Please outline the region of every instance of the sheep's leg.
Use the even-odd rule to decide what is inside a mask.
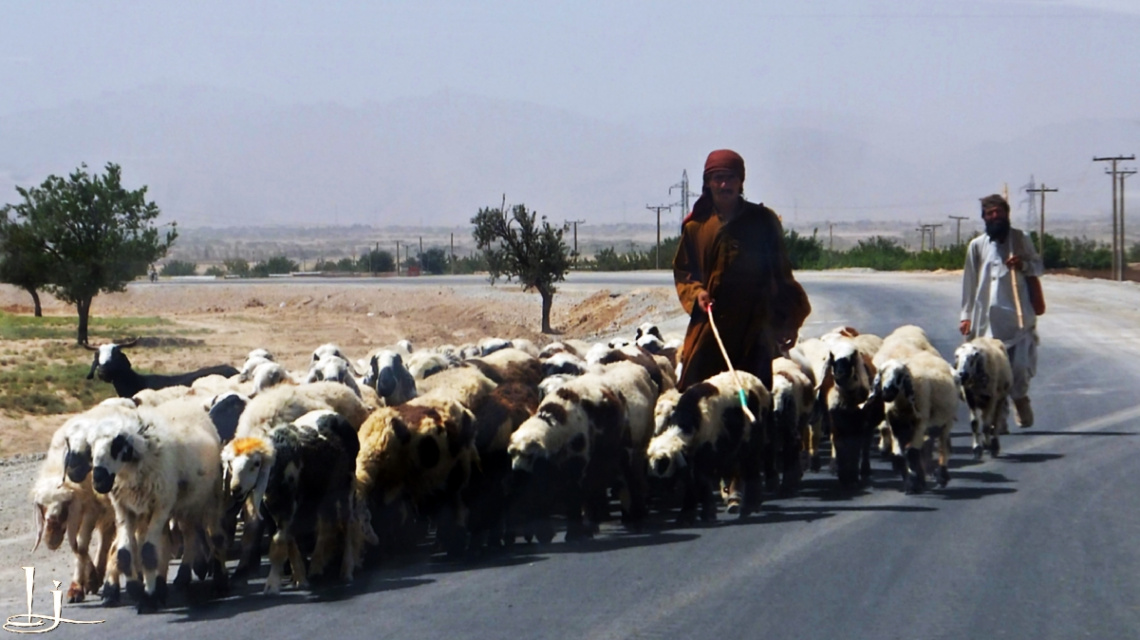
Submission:
[[[318,517],[315,547],[310,559],[308,575],[311,579],[322,575],[333,550],[335,550],[338,534],[341,528],[339,524],[332,520],[328,515]]]
[[[85,597],[85,588],[96,571],[89,554],[91,536],[96,523],[95,510],[88,505],[83,508],[77,526],[73,529],[70,521],[68,533],[69,544],[74,556],[75,563],[72,582],[69,586],[67,595],[69,603],[82,602]],[[73,504],[73,510],[78,506]]]
[[[114,522],[103,513],[96,517],[101,521],[99,532],[99,544],[94,563],[94,572],[88,576],[88,580],[85,586],[88,593],[95,594],[102,583],[108,569],[108,558],[113,542],[115,533]]]
[[[240,579],[256,573],[260,565],[261,559],[261,538],[264,527],[265,520],[256,514],[251,514],[243,509],[241,515],[243,526],[241,545],[241,553],[238,565],[235,569],[233,577]]]
[[[280,594],[285,562],[290,554],[290,546],[292,542],[286,526],[279,526],[271,539],[269,553],[270,570],[264,588],[264,593],[274,595]],[[297,567],[293,566],[293,571],[296,576]]]
[[[170,509],[154,513],[151,520],[148,524],[138,556],[141,561],[143,578],[143,592],[138,598],[138,613],[156,612],[160,603],[164,599],[166,570],[169,559],[169,531]]]
[[[294,585],[301,589],[306,589],[310,588],[310,584],[307,578],[305,560],[298,546],[294,537],[290,536],[290,541],[288,547],[288,556],[290,564],[291,574],[291,579]]]
[[[941,426],[938,440],[939,446],[939,464],[935,473],[937,481],[940,487],[944,487],[950,482],[950,476],[948,468],[948,462],[951,448],[950,437],[952,424],[946,424]]]

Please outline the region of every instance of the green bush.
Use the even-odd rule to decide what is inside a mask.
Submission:
[[[167,277],[174,276],[189,276],[196,275],[197,271],[197,264],[193,262],[178,260],[169,260],[162,268],[160,274]]]
[[[267,277],[272,274],[288,274],[300,270],[299,265],[285,256],[281,255],[272,257],[265,261],[254,265],[250,270],[250,274],[256,277]]]

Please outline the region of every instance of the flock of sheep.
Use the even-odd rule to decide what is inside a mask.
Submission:
[[[333,344],[317,348],[306,371],[288,371],[262,348],[251,352],[241,370],[224,365],[179,376],[143,375],[133,371],[121,343],[96,348],[90,376],[112,383],[119,395],[68,420],[55,434],[33,490],[38,544],[56,550],[66,538],[76,560],[68,601],[100,592],[104,604],[119,603],[121,582],[142,613],[165,605],[167,566],[181,554],[174,585],[185,586],[195,574],[225,591],[230,578],[256,575],[268,537],[269,572],[264,591],[277,594],[285,583],[302,588],[334,571],[344,581],[369,560],[406,551],[428,540],[454,557],[525,540],[550,543],[561,521],[567,541],[591,537],[617,500],[623,524],[637,529],[652,508],[677,510],[678,522],[715,521],[719,502],[741,517],[756,511],[766,493],[793,494],[806,468],[820,471],[823,441],[830,440],[832,470],[844,487],[869,482],[874,435],[911,493],[925,491],[928,475],[941,487],[948,482],[949,435],[960,398],[970,406],[974,453],[998,455],[1012,375],[1002,343],[981,337],[959,347],[953,366],[938,355],[921,328],[904,325],[883,339],[844,328],[802,342],[774,363],[771,389],[747,372],[726,372],[680,392],[675,388],[678,339],[666,341],[656,327],[645,323],[631,340],[592,344],[568,339],[539,348],[528,340],[487,339],[477,344],[414,350],[406,340],[353,363]],[[240,556],[233,574],[226,569],[226,558],[240,538]]]

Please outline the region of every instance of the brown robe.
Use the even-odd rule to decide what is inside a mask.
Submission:
[[[685,221],[679,246],[673,262],[675,284],[681,304],[690,317],[682,353],[682,369],[678,387],[682,389],[728,369],[719,350],[706,313],[695,303],[700,290],[708,291],[713,301],[713,315],[733,367],[754,374],[770,389],[772,384],[771,360],[778,355],[777,339],[782,336],[794,336],[812,309],[801,284],[795,281],[783,239],[782,225],[774,212],[760,204],[741,201],[739,214],[730,222],[724,224],[712,208],[710,198],[704,196],[698,200],[691,215]]]

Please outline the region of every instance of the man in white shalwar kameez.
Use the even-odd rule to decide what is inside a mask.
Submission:
[[[1010,357],[1013,379],[1010,396],[1014,403],[1018,422],[1023,428],[1033,426],[1033,415],[1028,395],[1030,379],[1035,375],[1037,360],[1036,316],[1031,303],[1025,276],[1040,276],[1043,272],[1043,264],[1026,233],[1010,227],[1010,209],[1006,200],[997,194],[982,199],[982,217],[986,225],[986,233],[972,240],[967,249],[964,269],[960,331],[969,339],[978,336],[993,337],[1003,342]],[[1015,302],[1013,286],[1015,279],[1019,300]],[[1016,279],[1010,271],[1017,271]],[[1020,320],[1018,313],[1018,301],[1020,305]]]

